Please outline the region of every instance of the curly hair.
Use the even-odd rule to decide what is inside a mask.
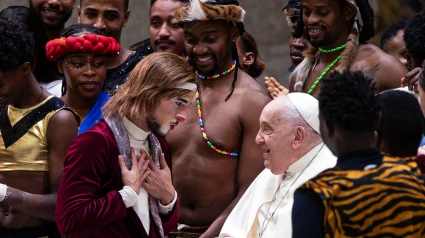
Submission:
[[[404,30],[408,22],[407,20],[400,20],[396,22],[395,22],[386,28],[384,31],[380,41],[380,46],[385,52],[386,50],[387,44],[397,35],[400,30]]]
[[[17,21],[10,21],[0,18],[0,70],[5,72],[13,70],[27,62],[28,62],[32,65],[34,63],[35,55],[35,41],[33,35],[27,31],[25,26],[21,23]]]
[[[355,2],[359,10],[361,19],[362,19],[363,24],[360,28],[359,37],[359,43],[363,43],[375,36],[374,17],[374,11],[372,7],[370,5],[368,0],[355,0]],[[294,37],[300,38],[301,37],[303,33],[304,25],[302,17],[303,15],[303,11],[301,7],[301,12],[299,22],[296,27],[295,30]],[[347,4],[348,4],[346,0],[340,0],[341,2],[341,7],[343,7]]]
[[[63,37],[71,37],[81,33],[95,34],[98,35],[104,35],[103,31],[102,31],[95,27],[91,25],[85,24],[74,24],[66,28],[61,32],[60,36]]]
[[[375,95],[375,86],[370,79],[365,76],[361,71],[349,71],[347,70],[342,73],[335,71],[322,80],[322,84],[318,99],[319,101],[319,109],[321,114],[329,124],[331,124],[347,131],[356,132],[363,132],[377,129],[380,116],[380,107],[377,99]]]
[[[385,148],[383,152],[388,153],[392,156],[399,156],[403,157],[416,156],[418,148],[422,138],[422,133],[424,126],[424,117],[418,101],[415,96],[407,92],[399,90],[391,90],[380,93],[377,97],[381,107],[381,120],[377,131],[381,140],[384,142]]]
[[[413,57],[420,61],[425,60],[425,43],[424,45],[425,39],[425,9],[419,13],[415,15],[415,17],[410,20],[407,25],[405,29],[404,36],[404,40],[406,44],[406,48]]]

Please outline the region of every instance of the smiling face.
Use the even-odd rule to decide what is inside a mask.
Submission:
[[[174,12],[185,5],[183,2],[175,0],[157,0],[153,5],[150,11],[150,36],[151,44],[155,52],[165,52],[174,53],[181,56],[185,52],[184,39],[184,35],[183,30],[180,25],[175,23],[171,23],[171,21],[174,17]]]
[[[295,137],[295,130],[290,125],[294,123],[289,122],[287,117],[281,115],[288,110],[293,110],[293,107],[288,106],[288,99],[283,99],[286,101],[272,101],[264,108],[260,117],[260,130],[257,135],[256,142],[263,150],[264,165],[268,170],[269,168],[274,175],[283,174],[296,159],[292,145]]]
[[[353,13],[348,4],[341,5],[342,0],[302,0],[303,16],[302,16],[310,43],[315,47],[320,47],[324,46],[333,47],[344,33],[349,33]]]
[[[72,93],[77,95],[83,98],[90,99],[96,99],[99,95],[104,83],[106,76],[106,69],[104,65],[105,60],[106,60],[105,56],[93,54],[94,53],[75,53],[77,54],[72,54],[66,57],[58,63],[59,71],[65,75],[67,87],[67,94]]]
[[[72,14],[72,11],[74,6],[75,0],[57,0],[53,1],[49,0],[30,0],[30,9],[40,17],[44,25],[48,29],[59,29],[63,28],[66,22]]]
[[[219,20],[215,21],[208,21],[185,23],[184,26],[184,31],[186,51],[190,62],[200,74],[209,75],[217,74],[229,68],[232,61],[232,42],[236,42],[237,38],[236,30],[228,23],[223,20]]]
[[[169,131],[174,129],[180,122],[184,122],[186,118],[185,114],[187,109],[193,101],[195,93],[191,92],[182,97],[177,97],[169,99],[166,98],[161,100],[157,105],[153,114],[147,117],[146,120],[149,130],[157,136],[164,137]]]
[[[82,5],[78,7],[78,23],[92,25],[99,29],[107,36],[113,37],[120,43],[120,39],[122,28],[126,26],[130,13],[130,11],[126,8],[124,0],[82,0]]]
[[[408,62],[407,58],[408,56],[408,52],[406,48],[406,45],[403,38],[404,30],[399,30],[401,31],[398,31],[397,35],[392,38],[386,45],[385,47],[385,51],[389,54],[395,56],[401,63],[407,67]]]

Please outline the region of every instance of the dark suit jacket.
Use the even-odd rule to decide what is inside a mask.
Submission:
[[[147,237],[159,237],[159,230],[151,218],[150,234],[147,235],[142,223],[133,208],[127,209],[118,191],[123,188],[122,178],[118,161],[119,152],[117,143],[110,128],[104,120],[103,120],[89,130],[75,138],[67,153],[64,166],[64,172],[58,193],[56,212],[56,222],[61,233],[70,237]],[[171,213],[167,215],[161,215],[165,236],[177,226],[178,216],[177,203]],[[171,160],[169,151],[164,151],[167,162]],[[160,139],[161,144],[165,143],[164,139]]]

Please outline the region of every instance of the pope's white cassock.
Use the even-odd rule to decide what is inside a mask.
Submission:
[[[292,238],[292,217],[293,197],[295,190],[307,181],[326,169],[334,167],[336,163],[337,159],[323,143],[320,143],[289,167],[285,173],[280,175],[273,175],[269,169],[263,170],[252,183],[228,217],[220,233],[220,237],[244,238],[247,237],[251,238],[258,237],[261,232],[263,238],[272,238],[276,237],[283,238]],[[318,101],[309,95],[302,93],[292,93],[287,95],[305,120],[319,135]],[[272,201],[276,192],[276,196],[274,202]],[[272,216],[273,211],[275,211],[274,215]]]

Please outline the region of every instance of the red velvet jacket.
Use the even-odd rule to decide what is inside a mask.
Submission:
[[[118,159],[119,152],[117,144],[112,132],[106,122],[103,120],[89,130],[75,138],[67,153],[64,166],[64,172],[58,193],[56,212],[56,222],[61,233],[69,237],[100,237],[104,238],[111,237],[159,237],[159,230],[151,219],[150,235],[147,235],[142,223],[133,208],[126,208],[118,191],[123,188],[121,174]],[[177,203],[171,213],[167,215],[161,215],[165,235],[177,227],[178,216]],[[167,162],[171,160],[169,151],[164,151]],[[161,144],[164,144],[164,140],[160,139]],[[167,146],[162,147],[167,150]]]

